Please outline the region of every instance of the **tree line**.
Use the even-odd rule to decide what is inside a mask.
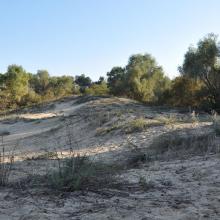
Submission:
[[[75,94],[107,95],[111,95],[131,98],[142,102],[151,104],[175,106],[186,107],[190,106],[195,108],[199,108],[207,110],[212,109],[220,109],[220,48],[217,36],[213,34],[209,34],[198,42],[197,47],[190,47],[184,56],[183,64],[179,68],[180,75],[172,80],[165,75],[162,67],[158,65],[155,59],[149,54],[137,54],[130,57],[125,67],[113,67],[107,74],[107,78],[100,77],[98,81],[93,82],[89,77],[83,74],[75,77],[69,76],[50,76],[46,70],[38,70],[36,74],[30,73],[25,71],[22,66],[14,65],[10,65],[5,73],[0,75],[0,110],[11,109],[40,103],[56,99]]]

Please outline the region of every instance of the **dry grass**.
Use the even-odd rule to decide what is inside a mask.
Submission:
[[[120,169],[118,166],[109,165],[102,163],[93,161],[89,158],[85,156],[74,155],[69,158],[64,160],[57,160],[58,163],[56,169],[52,170],[46,175],[47,185],[51,188],[55,190],[62,191],[68,191],[89,190],[95,190],[112,186],[117,183],[116,175]]]
[[[128,133],[141,132],[147,129],[148,128],[158,126],[160,126],[164,124],[157,120],[151,120],[142,118],[138,118],[133,120],[132,120],[128,122],[128,123],[124,125],[123,129],[128,135]]]
[[[167,133],[160,136],[155,139],[149,148],[149,153],[151,158],[161,158],[165,159],[178,158],[186,158],[190,156],[197,155],[206,155],[212,152],[213,153],[218,153],[219,151],[219,146],[216,145],[215,140],[215,136],[212,132],[208,132],[204,134],[193,134],[192,132],[188,131],[182,132],[184,131],[172,131],[174,132]]]
[[[155,184],[157,184],[148,177],[149,178],[147,178],[143,176],[140,176],[139,180],[139,184],[142,190],[147,191],[151,190],[151,189],[155,188]]]
[[[118,122],[118,121],[112,124],[111,126],[102,128],[103,127],[100,127],[96,129],[97,133],[97,135],[103,135],[109,133],[113,131],[119,130],[124,133],[127,134],[129,134],[137,132],[142,132],[147,130],[148,128],[153,127],[160,126],[164,125],[164,123],[157,120],[141,118],[137,118],[137,119],[130,120],[129,122],[123,123]]]
[[[14,157],[13,153],[9,155],[6,155],[5,152],[5,148],[3,147],[1,152],[0,153],[0,186],[5,186],[7,185],[9,181],[9,177],[12,169],[12,167],[14,163]]]

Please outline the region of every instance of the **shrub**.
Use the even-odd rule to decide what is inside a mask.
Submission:
[[[108,95],[109,93],[109,89],[107,88],[107,84],[104,82],[100,83],[102,84],[94,84],[90,87],[85,89],[85,94],[88,95]]]
[[[13,163],[14,165],[14,158],[13,154],[9,155],[7,155],[5,154],[5,150],[3,146],[1,153],[0,151],[0,186],[6,186],[8,183],[9,178],[12,168]]]
[[[140,176],[139,180],[139,184],[141,188],[145,191],[149,191],[151,189],[155,188],[155,184],[152,180],[148,179],[144,178],[146,177]]]
[[[86,156],[80,156],[78,155],[62,161],[59,160],[59,164],[58,169],[52,171],[47,174],[48,185],[54,189],[64,191],[72,191],[83,190],[98,189],[101,187],[107,187],[116,183],[114,176],[117,170],[116,167],[92,161]]]

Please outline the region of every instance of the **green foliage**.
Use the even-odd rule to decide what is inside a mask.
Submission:
[[[127,95],[125,89],[125,69],[120,67],[113,67],[111,71],[107,73],[107,84],[111,94],[118,96],[125,96]]]
[[[142,55],[137,54],[139,55],[134,55],[130,57],[128,64],[126,67],[128,87],[131,90],[129,91],[130,95],[129,96],[140,101],[147,102],[156,102],[158,99],[160,94],[162,94],[163,90],[165,90],[168,79],[164,77],[164,74],[162,68],[157,65],[155,59],[151,57],[152,56],[148,54]]]
[[[197,48],[191,47],[185,55],[183,65],[179,68],[181,73],[188,76],[193,78],[200,79],[205,85],[210,97],[209,100],[214,108],[220,108],[220,62],[219,64],[220,56],[220,49],[219,44],[217,41],[217,37],[213,34],[209,34],[208,36],[198,42]]]
[[[181,77],[177,77],[172,81],[171,86],[171,88],[165,93],[163,98],[165,103],[167,103],[173,106],[186,107],[190,106],[193,107],[199,107],[202,105],[203,101],[206,97],[204,93],[203,95],[202,92],[204,88],[204,84],[201,80],[197,79],[192,79],[186,76],[179,76]]]
[[[90,190],[93,188],[97,189],[103,187],[107,187],[115,182],[113,175],[118,172],[118,168],[108,165],[103,164],[89,160],[89,158],[84,156],[75,156],[77,157],[72,156],[72,157],[63,161],[58,160],[59,162],[58,170],[53,171],[49,173],[47,177],[49,186],[56,190],[67,191],[86,190]]]
[[[109,90],[107,86],[106,82],[102,82],[99,84],[94,84],[90,87],[85,89],[85,94],[90,95],[107,95],[109,94]]]
[[[12,109],[16,108],[20,106],[25,106],[40,103],[44,101],[49,101],[76,93],[76,89],[73,77],[69,76],[54,77],[50,77],[49,73],[45,70],[40,70],[35,74],[27,73],[21,66],[15,65],[11,65],[5,74],[0,74],[0,110]]]
[[[62,97],[66,95],[69,95],[74,93],[74,81],[73,77],[67,76],[63,76],[59,77],[51,77],[49,84],[49,90],[50,88],[53,92],[55,97]]]
[[[28,94],[24,95],[21,99],[20,104],[21,106],[32,105],[36,103],[40,103],[42,99],[43,98],[32,89],[30,87]]]
[[[162,68],[158,66],[154,58],[153,58],[148,54],[143,55],[139,54],[130,57],[128,64],[125,68],[116,67],[112,69],[108,74],[107,72],[108,80],[108,87],[110,88],[110,92],[114,95],[122,95],[144,102],[157,102],[165,90],[169,87],[170,81],[166,76],[165,78]]]
[[[46,70],[39,70],[36,74],[28,73],[20,66],[16,65],[10,65],[6,73],[0,75],[0,110],[11,109],[21,106],[29,105],[52,100],[73,94],[105,95],[109,94],[131,98],[145,103],[162,104],[168,104],[174,106],[202,108],[206,110],[215,109],[220,110],[220,47],[217,38],[214,34],[210,34],[198,42],[197,47],[190,47],[185,55],[183,65],[178,69],[182,75],[177,77],[172,81],[164,75],[163,69],[159,66],[154,58],[149,54],[139,54],[133,55],[129,58],[128,63],[124,68],[120,67],[114,67],[107,74],[107,83],[103,76],[95,83],[88,77],[83,74],[74,78],[69,76],[51,77]]]
[[[88,77],[87,77],[83,74],[79,76],[76,76],[75,78],[75,82],[80,88],[80,92],[83,93],[84,93],[86,88],[90,87],[92,83],[92,80]]]
[[[5,75],[5,80],[4,84],[5,86],[5,91],[3,92],[9,93],[11,99],[13,104],[18,104],[21,100],[22,96],[26,95],[28,92],[28,82],[29,78],[28,75],[22,67],[17,65],[10,65]]]

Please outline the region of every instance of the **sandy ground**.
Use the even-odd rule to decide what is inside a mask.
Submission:
[[[16,165],[9,179],[13,183],[29,175],[45,173],[49,169],[51,161],[45,160],[30,160],[48,152],[56,152],[63,157],[68,157],[70,147],[76,153],[94,156],[99,160],[114,162],[126,160],[126,152],[130,150],[131,143],[146,153],[154,140],[159,138],[164,134],[177,130],[183,133],[188,129],[190,134],[206,134],[212,130],[210,118],[205,115],[199,116],[201,120],[195,121],[185,120],[191,117],[188,113],[181,113],[177,110],[144,106],[127,99],[111,98],[80,98],[74,97],[48,104],[45,108],[31,109],[0,118],[0,132],[7,131],[8,135],[3,137],[3,144],[1,144],[9,154],[14,148]],[[92,192],[77,192],[57,194],[47,193],[40,189],[30,189],[23,191],[10,187],[0,188],[0,219],[89,219],[167,219],[220,219],[220,159],[219,154],[208,153],[204,156],[199,155],[188,158],[163,160],[156,160],[142,164],[137,168],[128,169],[119,176],[124,180],[120,189],[109,189]],[[162,124],[153,125],[142,131],[128,133],[123,130],[128,122],[137,118],[143,118],[150,121],[155,120],[166,122]],[[152,186],[147,190],[142,188],[139,183],[140,177],[144,177]]]

